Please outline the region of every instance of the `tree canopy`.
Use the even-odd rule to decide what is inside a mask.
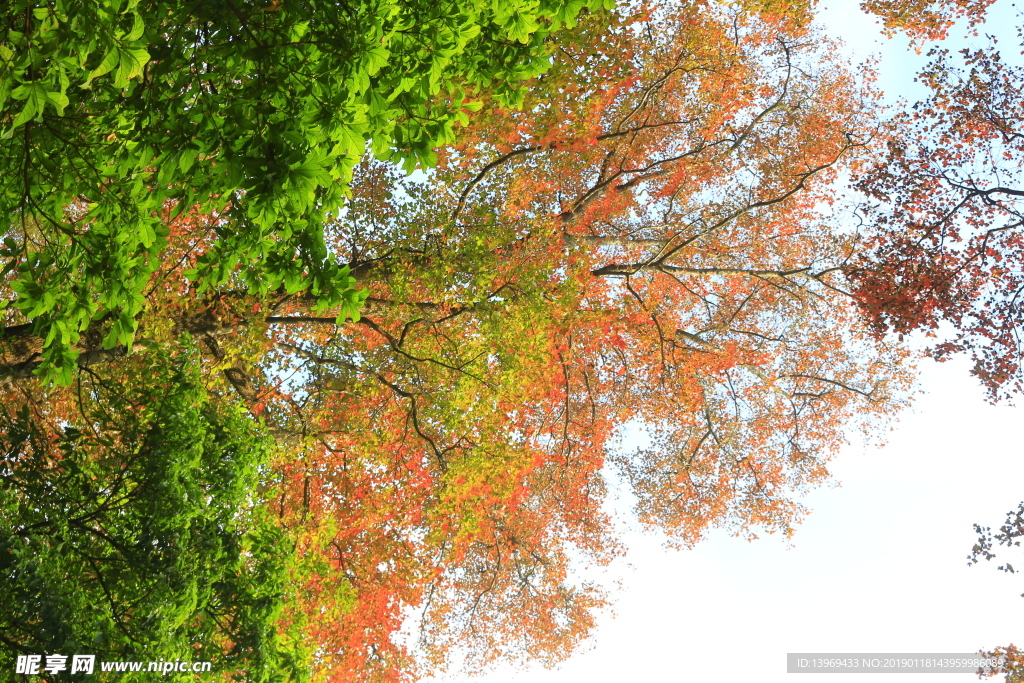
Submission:
[[[483,90],[507,107],[521,97],[520,81],[541,73],[548,64],[545,38],[573,21],[581,9],[599,10],[604,2],[577,0],[526,2],[337,2],[314,0],[233,1],[211,3],[110,0],[87,2],[16,0],[0,11],[0,138],[0,213],[9,218],[4,233],[4,274],[13,274],[14,307],[32,322],[34,332],[44,338],[42,374],[69,382],[82,332],[98,319],[110,320],[103,347],[130,345],[151,275],[160,268],[169,217],[192,210],[216,217],[215,237],[189,276],[203,288],[234,280],[253,293],[309,291],[323,307],[340,307],[338,315],[357,317],[359,297],[344,267],[325,249],[322,224],[342,207],[353,166],[369,147],[376,156],[411,166],[432,164],[434,147],[453,142],[453,130],[481,105],[473,95]]]
[[[870,433],[907,402],[913,367],[910,351],[878,333],[887,321],[865,298],[875,259],[835,208],[840,178],[882,178],[875,145],[892,131],[880,118],[869,70],[853,69],[811,21],[811,3],[778,1],[654,3],[608,9],[601,3],[334,3],[292,0],[194,5],[105,0],[91,3],[15,3],[7,12],[8,42],[0,44],[4,105],[5,326],[0,335],[4,524],[15,531],[0,556],[10,604],[0,616],[18,653],[87,642],[120,656],[175,657],[192,648],[246,680],[408,680],[458,662],[472,672],[501,659],[557,664],[584,641],[608,595],[574,576],[580,562],[603,565],[621,552],[604,504],[615,486],[635,496],[637,517],[679,546],[690,546],[717,527],[739,534],[790,533],[803,514],[799,494],[828,479],[828,460],[854,427]],[[926,31],[941,31],[951,16],[987,3],[932,3]],[[42,590],[56,576],[75,576],[86,592]],[[875,3],[897,28],[909,3]]]
[[[953,323],[953,336],[935,345],[933,352],[939,359],[967,351],[973,356],[976,374],[994,399],[1022,390],[1020,331],[1022,322],[1018,297],[1023,283],[1018,264],[1023,253],[1020,167],[1024,152],[1019,130],[1024,117],[1018,94],[1024,83],[1024,70],[1006,63],[994,45],[953,55],[944,50],[933,50],[933,62],[921,76],[934,94],[893,121],[886,156],[860,177],[859,186],[874,202],[865,209],[878,228],[868,249],[850,272],[857,285],[862,305],[879,331],[935,330],[941,321]]]
[[[94,395],[89,407],[73,424],[51,425],[25,403],[17,410],[0,406],[0,520],[6,532],[0,544],[0,643],[4,644],[0,665],[12,672],[17,654],[89,652],[102,659],[217,660],[218,670],[245,671],[252,682],[306,678],[309,658],[297,631],[278,633],[294,555],[285,534],[257,503],[261,472],[270,462],[271,443],[237,406],[215,406],[201,386],[195,355],[184,354],[149,369],[145,383],[128,380],[113,384],[98,377],[79,389]]]
[[[845,267],[858,302],[878,336],[924,331],[930,340],[929,354],[939,360],[969,353],[977,376],[992,401],[1011,399],[1024,388],[1024,349],[1021,345],[1022,318],[1020,297],[1024,281],[1019,263],[1024,255],[1021,170],[1024,152],[1021,129],[1024,117],[1019,94],[1024,84],[1024,70],[1003,54],[991,36],[987,47],[954,52],[937,46],[930,51],[931,62],[918,76],[931,95],[888,121],[884,152],[860,173],[855,185],[867,198],[860,210],[869,227],[865,248]],[[997,546],[1019,547],[1024,504],[1009,514],[997,533],[975,523],[978,538],[967,564],[995,559]],[[1010,643],[986,654],[1004,660],[1003,668],[983,673],[990,676],[1004,674],[1007,682],[1022,680],[1024,658],[1020,649]],[[971,27],[980,22],[990,1],[954,3],[935,37],[943,37],[952,17],[968,14]],[[998,569],[1014,573],[1013,565],[1005,561]],[[890,16],[889,27],[908,29]],[[912,36],[928,34],[911,28]]]

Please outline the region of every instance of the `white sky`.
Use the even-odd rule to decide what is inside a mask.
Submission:
[[[1023,644],[1024,575],[998,573],[995,561],[968,568],[965,562],[975,539],[972,523],[996,527],[1024,497],[1024,408],[988,405],[966,362],[923,363],[922,384],[926,393],[896,425],[886,448],[849,447],[838,455],[831,467],[842,487],[817,490],[803,501],[813,510],[787,549],[781,539],[766,537],[750,543],[719,533],[690,551],[673,552],[662,549],[658,538],[629,534],[631,569],[620,565],[611,574],[623,578],[614,616],[603,616],[589,649],[554,670],[498,671],[475,680],[481,683],[620,683],[628,681],[802,683],[878,683],[940,680],[944,683],[978,681],[973,674],[786,674],[786,652],[907,652],[964,653],[1013,642]],[[902,95],[913,101],[923,94],[912,78],[926,59],[908,50],[906,40],[881,38],[873,21],[859,12],[857,0],[833,0],[822,18],[847,41],[853,54],[881,53],[881,86],[892,100]],[[1006,36],[1001,43],[1006,51],[1018,54],[1016,8],[1001,0],[983,31]]]

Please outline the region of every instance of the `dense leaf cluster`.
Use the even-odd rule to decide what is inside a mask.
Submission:
[[[372,0],[351,4],[326,0],[276,0],[266,5],[243,0],[208,3],[125,0],[17,0],[0,11],[0,214],[5,215],[3,274],[13,274],[14,306],[45,339],[43,374],[69,382],[81,332],[99,317],[109,321],[104,346],[131,344],[149,280],[167,236],[166,213],[188,209],[218,216],[215,244],[190,275],[204,286],[220,284],[235,276],[253,293],[307,291],[342,317],[356,317],[361,299],[347,270],[328,253],[322,237],[322,222],[342,208],[351,169],[367,150],[411,167],[433,163],[433,147],[452,141],[453,129],[480,105],[469,100],[473,92],[487,89],[503,104],[516,104],[519,83],[547,67],[545,37],[573,20],[584,7],[599,9],[605,0],[553,0],[492,3]]]
[[[10,537],[0,542],[0,636],[10,653],[89,652],[113,659],[207,659],[241,680],[404,681],[457,664],[480,671],[498,660],[556,664],[585,641],[606,596],[573,574],[579,562],[607,563],[620,551],[604,505],[617,483],[635,495],[637,517],[681,546],[696,543],[710,530],[789,532],[803,513],[798,495],[828,478],[827,463],[853,424],[872,429],[904,404],[911,371],[906,348],[874,338],[850,303],[862,241],[833,220],[836,180],[861,168],[879,127],[875,94],[812,26],[808,0],[685,0],[600,13],[604,0],[337,1],[16,0],[0,13],[0,210],[5,212],[0,380],[0,414],[0,524]],[[936,2],[867,2],[893,18]],[[948,0],[937,30],[961,7],[986,1]],[[643,440],[626,450],[618,438],[640,424]],[[413,183],[407,171],[438,162],[437,171]],[[415,643],[399,638],[416,611]]]
[[[213,661],[219,671],[245,668],[251,681],[290,679],[307,669],[298,642],[278,632],[289,576],[291,545],[267,515],[255,508],[257,484],[272,452],[269,439],[237,410],[213,406],[197,382],[196,364],[178,361],[155,378],[167,391],[160,400],[143,391],[119,396],[102,384],[91,388],[103,398],[84,420],[53,433],[26,405],[17,411],[0,407],[0,525],[4,530],[0,552],[0,669],[13,672],[16,654],[95,654],[98,660],[164,660]]]

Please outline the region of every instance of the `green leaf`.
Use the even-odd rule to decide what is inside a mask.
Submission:
[[[80,87],[85,88],[89,88],[94,79],[106,74],[112,70],[118,63],[118,51],[115,49],[110,49],[104,56],[99,66],[92,70]]]
[[[156,242],[156,234],[152,226],[148,221],[141,221],[138,226],[139,232],[139,240],[142,245],[147,248],[151,247]]]
[[[145,28],[142,17],[139,13],[133,13],[133,25],[130,32],[127,36],[127,40],[131,41],[135,41],[141,38],[144,32]]]
[[[290,41],[297,41],[307,34],[309,27],[309,21],[300,21],[292,25],[289,34]]]
[[[182,173],[186,173],[194,166],[197,156],[197,150],[187,148],[182,150],[178,159],[178,165],[179,169]]]
[[[143,69],[150,59],[150,55],[146,50],[139,48],[133,49],[118,49],[119,62],[114,81],[114,87],[119,88],[125,88],[130,80],[141,75]]]
[[[69,99],[65,94],[57,92],[51,92],[47,91],[45,94],[48,101],[52,104],[57,111],[58,115],[63,116],[64,110],[69,105]]]
[[[391,53],[386,47],[375,47],[368,49],[365,53],[365,63],[367,72],[371,75],[375,74],[388,63]]]
[[[28,99],[25,104],[17,116],[13,120],[11,129],[6,132],[5,137],[9,137],[13,130],[23,125],[37,115],[38,109],[37,101],[34,99]]]

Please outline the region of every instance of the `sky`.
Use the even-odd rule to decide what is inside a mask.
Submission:
[[[885,447],[855,443],[837,454],[831,468],[840,486],[813,491],[802,502],[812,510],[788,546],[783,539],[767,536],[751,543],[720,532],[689,551],[666,551],[659,536],[629,532],[625,539],[630,551],[625,561],[609,569],[607,580],[621,579],[614,614],[603,614],[587,649],[555,669],[499,670],[475,680],[479,683],[619,683],[633,681],[681,682],[836,683],[937,681],[959,683],[979,680],[972,674],[786,674],[787,652],[850,653],[967,653],[1013,642],[1024,645],[1024,574],[999,573],[994,562],[967,567],[967,557],[976,538],[973,523],[997,527],[1024,497],[1024,406],[988,405],[965,359],[941,364],[923,361],[919,400],[895,424]],[[912,101],[925,93],[912,79],[927,57],[915,54],[903,39],[885,40],[874,21],[860,12],[856,0],[833,0],[821,13],[832,34],[842,36],[855,59],[879,54],[880,85],[891,103],[902,96]],[[1002,45],[1016,54],[1016,8],[1001,0],[990,12],[990,21],[979,31],[1003,36]],[[1013,561],[1014,555],[1003,550],[997,557]],[[948,47],[958,50],[966,44],[950,40]],[[1024,549],[1016,556],[1024,566]]]

